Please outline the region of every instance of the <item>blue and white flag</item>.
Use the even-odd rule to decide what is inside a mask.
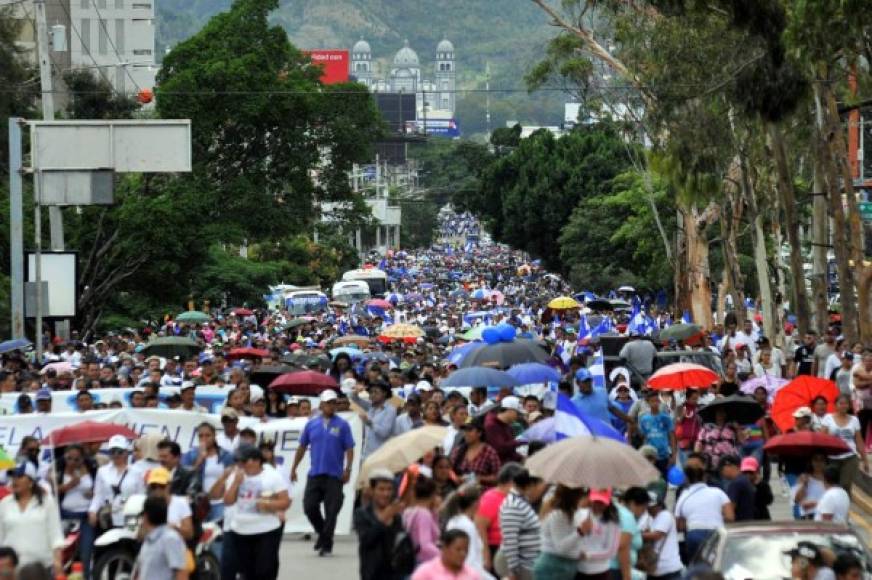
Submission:
[[[383,257],[379,262],[377,267],[381,270],[385,270],[386,269],[388,264],[387,259]]]
[[[682,323],[687,324],[691,324],[693,321],[691,313],[687,310],[684,310],[682,317]]]
[[[647,327],[647,322],[646,317],[641,308],[641,302],[637,301],[634,301],[630,320],[627,327],[628,333],[641,335],[646,333]]]
[[[592,381],[594,389],[599,388],[605,389],[606,387],[605,366],[603,352],[601,349],[594,354],[593,363],[589,368],[593,381]]]
[[[555,416],[555,428],[557,440],[583,435],[609,438],[625,443],[624,437],[611,426],[596,418],[588,417],[579,410],[566,395],[558,392]]]
[[[588,323],[587,315],[582,315],[579,320],[578,329],[578,340],[581,341],[590,337],[591,334],[591,330]]]
[[[592,329],[590,335],[592,339],[602,334],[609,333],[612,329],[612,325],[611,318],[604,316],[598,325]]]

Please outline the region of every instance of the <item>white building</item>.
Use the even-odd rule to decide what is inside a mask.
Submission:
[[[381,77],[376,74],[370,43],[361,38],[351,49],[351,75],[374,92],[416,94],[419,118],[432,114],[447,113],[446,117],[453,118],[455,110],[456,66],[454,45],[448,40],[444,39],[438,43],[434,55],[434,61],[431,78],[424,75],[419,56],[406,40],[392,59],[388,75]]]
[[[46,18],[48,30],[64,31],[66,51],[52,52],[53,78],[56,87],[62,89],[61,81],[64,73],[70,70],[86,69],[110,83],[116,92],[133,96],[142,89],[153,90],[157,68],[155,57],[155,0],[45,0]],[[35,64],[37,60],[35,11],[34,0],[25,0],[13,5],[13,17],[24,21],[18,43],[26,59]]]

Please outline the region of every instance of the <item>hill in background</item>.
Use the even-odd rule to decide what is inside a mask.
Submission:
[[[528,0],[438,0],[431,2],[416,0],[282,0],[272,19],[287,31],[293,44],[302,49],[327,48],[349,49],[361,37],[365,37],[372,47],[379,74],[386,72],[395,53],[406,39],[418,53],[424,67],[431,67],[436,44],[445,36],[456,46],[459,90],[484,89],[486,64],[490,64],[492,92],[490,96],[492,128],[504,126],[506,121],[513,120],[534,124],[559,124],[562,119],[564,95],[557,93],[525,93],[523,76],[544,52],[545,44],[554,31],[548,24],[544,14]],[[210,17],[229,8],[232,0],[157,0],[158,46],[161,55],[165,46],[173,46],[198,31]],[[484,92],[461,92],[457,97],[457,118],[465,136],[485,131],[485,96]],[[515,88],[520,92],[504,92]]]

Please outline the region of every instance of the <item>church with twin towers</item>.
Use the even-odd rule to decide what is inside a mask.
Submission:
[[[453,118],[455,110],[456,70],[455,50],[450,40],[444,39],[438,43],[433,54],[434,60],[429,72],[423,67],[416,51],[410,47],[408,41],[396,52],[389,66],[389,71],[381,72],[376,70],[376,63],[373,59],[371,45],[362,37],[351,49],[351,67],[350,74],[375,93],[395,93],[416,94],[417,107],[421,113],[438,117]]]

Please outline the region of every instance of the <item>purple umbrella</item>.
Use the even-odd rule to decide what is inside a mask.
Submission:
[[[769,375],[765,375],[762,377],[754,377],[742,383],[740,387],[741,392],[752,395],[757,388],[764,387],[767,391],[770,401],[776,392],[789,382],[787,379],[780,378]]]

